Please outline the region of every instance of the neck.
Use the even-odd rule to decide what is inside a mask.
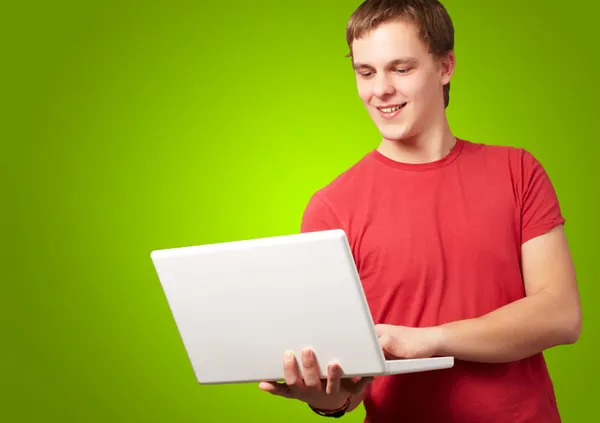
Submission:
[[[444,117],[438,125],[434,124],[430,126],[428,130],[420,132],[412,136],[395,140],[383,139],[378,149],[381,154],[395,161],[412,164],[427,163],[440,160],[449,154],[456,143],[456,139],[452,132],[446,119]]]

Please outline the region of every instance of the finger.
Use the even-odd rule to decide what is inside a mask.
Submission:
[[[298,363],[293,352],[287,352],[284,358],[284,376],[285,382],[294,394],[294,395],[298,395],[301,391],[305,390],[305,386],[299,374]]]
[[[341,384],[341,369],[339,365],[335,363],[329,365],[327,379],[326,392],[328,395],[335,394],[340,392]]]
[[[269,382],[264,381],[259,384],[259,389],[271,394],[284,397],[290,399],[294,397],[292,392],[290,388],[285,383]]]
[[[322,385],[320,377],[320,371],[317,359],[314,351],[308,349],[302,351],[303,380],[307,388],[313,389],[319,392],[322,390]]]

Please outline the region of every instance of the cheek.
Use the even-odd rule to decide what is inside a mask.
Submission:
[[[416,78],[414,82],[414,87],[415,93],[421,100],[425,101],[429,101],[432,96],[436,92],[435,77],[436,76],[424,74]]]
[[[363,81],[358,81],[357,84],[357,89],[358,95],[362,102],[366,104],[370,103],[370,100],[372,96],[371,90],[369,86]]]
[[[414,101],[419,100],[422,96],[423,91],[426,86],[423,76],[416,74],[412,74],[414,75],[407,76],[403,78],[398,82],[397,87],[399,92],[408,99]]]

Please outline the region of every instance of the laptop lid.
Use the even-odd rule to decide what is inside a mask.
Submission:
[[[288,349],[299,355],[304,347],[315,350],[324,378],[329,361],[338,361],[347,376],[384,374],[385,370],[383,355],[346,236],[342,230],[324,231],[154,251],[151,256],[175,322],[198,382],[203,384],[248,382],[283,379],[283,356]]]

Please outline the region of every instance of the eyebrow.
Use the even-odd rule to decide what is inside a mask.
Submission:
[[[387,67],[391,67],[401,65],[414,65],[418,63],[418,59],[411,57],[403,57],[390,61],[387,65]],[[355,69],[368,68],[373,68],[373,66],[369,65],[369,64],[357,62],[353,62],[353,68]]]

